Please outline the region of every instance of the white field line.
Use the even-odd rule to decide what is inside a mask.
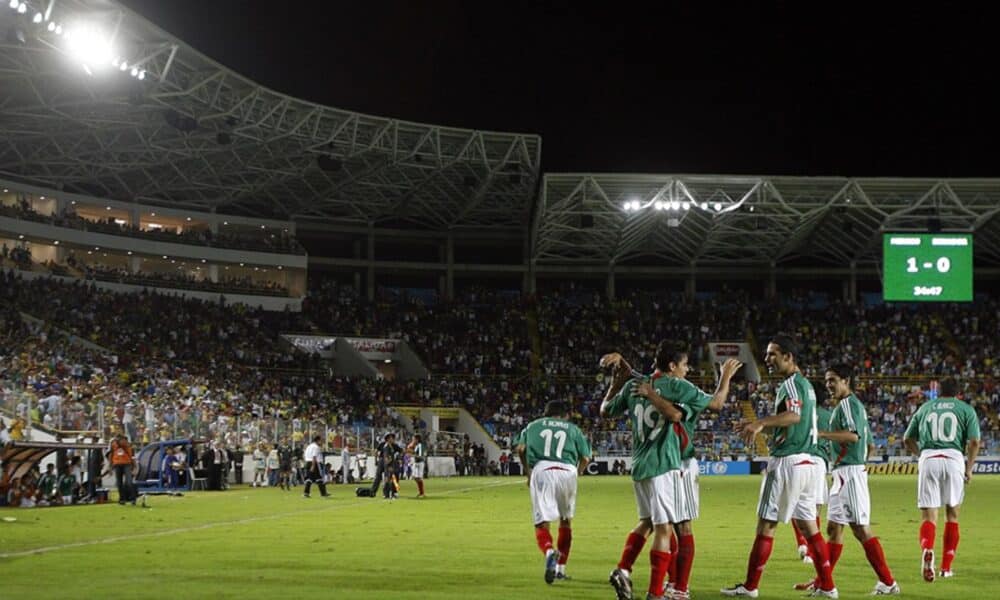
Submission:
[[[242,525],[306,514],[318,513],[360,506],[373,505],[370,499],[342,504],[327,505],[323,508],[310,510],[302,510],[271,515],[224,521],[211,522],[196,526],[98,539],[44,547],[14,552],[0,553],[0,559],[15,558],[33,555],[38,555],[60,550],[104,544],[108,544],[139,539],[172,535],[234,525]],[[515,484],[524,484],[524,479],[520,477],[512,477],[510,481],[504,481],[446,491],[435,496],[444,496],[476,490]]]

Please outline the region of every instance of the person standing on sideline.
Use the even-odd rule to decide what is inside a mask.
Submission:
[[[426,462],[426,448],[422,441],[421,434],[414,434],[413,438],[407,448],[407,453],[411,455],[413,459],[412,468],[412,475],[418,487],[418,498],[425,498],[424,480],[423,482]]]
[[[133,448],[120,431],[115,436],[109,447],[110,460],[114,474],[119,497],[118,503],[123,506],[128,500],[135,506],[136,500],[133,490],[133,477],[134,455]]]
[[[913,455],[919,452],[918,475],[918,507],[921,512],[920,542],[922,553],[922,574],[925,581],[933,582],[935,578],[935,562],[934,549],[938,511],[943,505],[947,511],[943,545],[943,557],[938,577],[949,578],[953,576],[952,565],[959,541],[959,510],[964,498],[965,486],[971,481],[974,467],[980,448],[980,426],[975,410],[957,397],[958,381],[949,376],[940,382],[940,397],[926,401],[915,413],[904,434],[904,444]]]
[[[322,438],[316,434],[306,449],[304,455],[304,459],[306,463],[306,472],[305,487],[303,497],[310,498],[311,483],[316,483],[323,497],[329,497],[323,477],[324,472],[322,463],[323,461],[322,451],[319,444]]]
[[[569,405],[561,401],[549,401],[545,408],[544,416],[529,423],[519,436],[516,450],[526,468],[529,482],[536,541],[545,558],[544,580],[549,585],[556,579],[567,579],[565,569],[569,557],[572,540],[571,520],[574,516],[577,491],[577,477],[591,460],[591,448],[582,431],[574,424],[568,421]],[[553,548],[549,522],[559,520],[559,531],[557,547]]]
[[[345,437],[343,447],[341,453],[341,459],[342,463],[341,472],[341,481],[343,484],[347,484],[351,482],[351,469],[350,465],[351,459],[351,455],[348,444]]]

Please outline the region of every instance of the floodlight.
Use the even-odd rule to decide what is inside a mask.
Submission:
[[[686,211],[689,210],[691,206],[689,202],[683,202],[681,206],[682,206],[682,209]]]
[[[55,29],[55,33],[58,35],[62,35],[63,33],[63,29],[61,25],[56,25]]]
[[[26,3],[21,3],[17,8],[17,12],[20,14],[25,14],[27,9],[27,7]]]
[[[37,24],[41,23],[43,19],[43,15],[40,13],[36,13],[33,18],[33,23]]]
[[[655,209],[658,210],[664,210],[666,206],[664,202],[660,201],[656,201],[654,205]]]
[[[146,76],[146,71],[144,70],[140,70],[138,77],[139,80],[144,80]]]
[[[54,32],[56,28],[56,24],[55,23],[50,21],[48,24],[47,28],[49,32]]]
[[[125,72],[128,68],[128,66],[127,62],[123,60],[119,66],[119,70]]]
[[[88,26],[83,26],[73,30],[72,35],[67,35],[67,48],[71,54],[85,65],[96,67],[111,64],[113,56],[111,45],[106,36],[95,28]]]
[[[719,211],[721,211],[722,207],[721,203],[717,202],[714,205],[714,210],[718,212]]]
[[[675,200],[671,202],[671,209],[676,210],[680,209],[680,202]]]
[[[708,210],[708,204],[707,202],[703,202],[700,207],[704,210]]]
[[[10,0],[9,5],[10,8],[16,10],[18,9],[20,4],[19,0]]]
[[[135,77],[139,76],[138,75],[139,70],[135,67],[132,67],[130,71],[131,76]]]

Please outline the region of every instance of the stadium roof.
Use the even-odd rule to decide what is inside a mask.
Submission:
[[[24,15],[0,3],[0,175],[60,189],[125,200],[295,220],[433,229],[490,228],[527,229],[540,168],[541,139],[537,135],[477,131],[402,121],[335,109],[290,97],[257,84],[216,63],[133,12],[110,0],[30,0]],[[74,32],[72,44],[112,38],[110,50],[85,49],[89,54],[111,53],[85,66],[66,37]],[[49,30],[49,21],[33,23],[33,14],[51,7],[50,22],[66,29],[61,35]],[[128,63],[119,71],[109,63],[115,57]],[[101,32],[92,39],[79,33],[88,29]]]
[[[958,231],[975,233],[974,249],[977,263],[1000,264],[1000,179],[923,179],[693,175],[545,174],[534,221],[532,257],[536,264],[659,264],[676,266],[805,263],[843,266],[880,260],[882,231]]]

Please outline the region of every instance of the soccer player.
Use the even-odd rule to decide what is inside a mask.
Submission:
[[[687,496],[681,493],[681,453],[686,447],[687,439],[680,422],[685,414],[657,393],[652,384],[668,371],[673,348],[669,342],[661,342],[657,348],[655,362],[656,370],[652,376],[636,376],[623,360],[615,364],[613,378],[600,407],[601,417],[629,416],[633,439],[633,456],[632,477],[638,512],[639,522],[627,538],[618,567],[612,571],[609,580],[620,600],[632,600],[631,567],[641,551],[649,532],[653,531],[653,542],[650,551],[650,578],[647,599],[657,600],[664,598],[664,581],[671,561],[670,542],[673,524],[681,522]]]
[[[980,427],[974,409],[957,397],[958,382],[949,376],[940,382],[940,398],[926,401],[917,411],[908,425],[904,437],[905,446],[913,454],[920,453],[918,467],[918,507],[921,511],[923,521],[920,530],[920,542],[922,550],[922,574],[926,582],[933,582],[935,578],[935,564],[934,549],[938,509],[944,505],[946,509],[946,521],[943,546],[943,556],[939,576],[944,578],[953,577],[952,566],[959,540],[959,510],[964,498],[964,485],[971,481],[974,465],[980,449]],[[965,464],[964,473],[962,467],[963,460]]]
[[[879,538],[874,535],[871,528],[871,505],[866,466],[871,436],[867,413],[862,403],[852,391],[852,369],[844,364],[833,364],[825,372],[825,385],[831,399],[836,403],[831,415],[829,429],[819,431],[818,437],[831,443],[831,464],[833,479],[829,500],[827,533],[831,571],[835,568],[843,548],[844,525],[849,525],[856,539],[862,544],[867,558],[878,578],[873,595],[898,595],[900,589],[887,564]],[[798,589],[814,589],[815,581],[809,586],[803,586]]]
[[[831,572],[827,545],[816,523],[816,483],[825,471],[825,464],[813,454],[818,441],[815,390],[797,367],[798,347],[795,339],[786,334],[776,334],[767,346],[765,361],[769,371],[784,378],[776,392],[774,414],[742,425],[741,434],[748,447],[752,447],[757,434],[766,428],[772,430],[769,462],[766,476],[762,483],[757,511],[758,521],[755,540],[748,562],[746,578],[743,582],[721,590],[722,595],[757,597],[760,579],[773,547],[774,535],[779,522],[789,522],[792,518],[806,536],[819,582],[812,596],[839,598]]]
[[[407,447],[406,452],[411,455],[413,459],[412,470],[412,475],[418,487],[418,498],[425,498],[425,492],[423,479],[426,460],[426,448],[422,442],[422,438],[420,434],[415,434]]]
[[[555,580],[567,578],[565,570],[572,543],[571,521],[574,516],[577,491],[577,475],[582,472],[592,457],[591,448],[582,431],[574,424],[568,421],[569,405],[561,401],[551,401],[546,404],[544,416],[529,423],[517,438],[516,450],[526,471],[529,482],[536,541],[545,558],[544,580],[549,585]],[[554,549],[549,522],[559,519],[558,546]]]
[[[730,380],[743,364],[731,358],[722,365],[719,383],[714,394],[707,394],[685,379],[690,369],[687,351],[679,345],[671,343],[661,343],[660,353],[667,362],[667,369],[653,381],[654,390],[663,398],[684,410],[680,424],[684,430],[678,432],[686,442],[681,454],[681,469],[680,480],[685,501],[677,511],[670,547],[671,561],[669,566],[671,597],[676,600],[684,600],[689,597],[688,584],[695,551],[692,521],[698,517],[699,509],[698,463],[695,457],[695,447],[692,442],[697,426],[698,417],[706,410],[721,411],[728,397]],[[622,561],[612,574],[612,584],[616,580],[623,581],[629,578],[634,560],[652,529],[649,524],[641,520],[632,533],[637,537],[631,538],[627,546],[639,547],[634,556],[631,552],[623,553]],[[606,363],[613,360],[623,361],[617,353],[601,359]],[[631,370],[631,366],[623,362],[626,369]]]
[[[830,441],[822,437],[822,432],[830,430],[832,411],[817,401],[816,413],[817,417],[817,429],[819,433],[819,440],[816,446],[814,455],[824,461],[824,469],[820,478],[815,484],[817,495],[816,500],[817,528],[822,529],[820,517],[822,505],[827,504],[829,493],[826,477],[832,461],[832,449]],[[792,526],[797,541],[799,558],[805,563],[809,564],[813,563],[806,538],[798,528],[793,519]],[[806,584],[797,584],[794,589],[801,590],[813,590],[813,581]]]

